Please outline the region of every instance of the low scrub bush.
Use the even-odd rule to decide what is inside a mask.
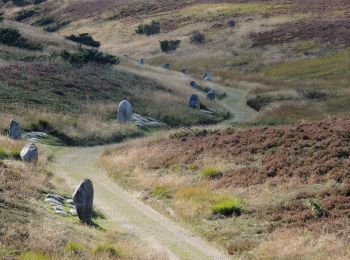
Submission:
[[[136,31],[137,34],[144,34],[148,36],[155,34],[158,34],[160,31],[160,23],[155,21],[153,21],[149,24],[140,24],[135,31]]]
[[[16,14],[15,19],[17,21],[21,21],[25,19],[33,16],[37,14],[39,12],[35,9],[30,9],[32,10],[22,10]]]
[[[327,98],[327,94],[324,92],[320,90],[312,90],[302,89],[298,89],[297,91],[303,98],[313,100],[325,100]]]
[[[59,21],[61,22],[57,22],[53,24],[47,26],[43,29],[47,32],[55,32],[62,28],[63,27],[70,23],[69,21]]]
[[[328,212],[321,203],[318,199],[314,198],[309,198],[307,202],[313,213],[316,217],[320,218],[328,215]]]
[[[163,40],[165,41],[160,41],[160,47],[162,51],[163,52],[168,53],[166,52],[175,51],[180,45],[181,41],[179,40]]]
[[[64,60],[68,62],[72,65],[74,66],[81,67],[86,64],[91,62],[94,63],[108,65],[116,65],[120,63],[120,60],[116,56],[108,54],[103,53],[97,50],[98,49],[82,48],[80,45],[78,49],[75,53],[71,53],[65,50],[61,51],[58,55]]]
[[[220,202],[216,204],[212,207],[212,212],[214,215],[218,215],[219,214],[225,216],[230,216],[235,215],[239,216],[241,214],[242,210],[242,202],[236,199],[227,199],[225,200]]]
[[[205,40],[205,35],[202,33],[198,31],[194,31],[191,36],[190,38],[190,42],[193,44],[201,44],[205,43],[206,39]]]
[[[66,36],[65,38],[78,43],[89,46],[98,48],[99,46],[100,48],[100,42],[99,42],[95,40],[87,33],[82,33],[84,34],[79,34],[78,36],[74,35]]]
[[[253,98],[247,100],[247,105],[253,108],[254,110],[259,111],[264,107],[271,103],[273,101],[271,97],[257,96]]]
[[[105,256],[111,258],[115,257],[119,257],[120,255],[120,254],[115,246],[108,244],[103,244],[101,245],[97,245],[92,251],[93,255],[94,255],[97,257],[101,257]]]
[[[54,18],[50,17],[44,17],[38,20],[31,24],[34,26],[46,26],[55,22]]]
[[[29,41],[21,35],[21,34],[17,29],[8,27],[0,27],[0,42],[6,45],[23,48],[30,50],[41,50],[43,49],[42,45],[38,43],[34,43]]]
[[[203,169],[202,168],[201,175],[204,177],[209,179],[213,179],[220,178],[222,176],[222,172],[216,168],[214,167],[207,167]]]

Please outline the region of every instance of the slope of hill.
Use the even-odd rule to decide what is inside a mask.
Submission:
[[[349,1],[343,0],[330,1],[324,0],[302,1],[252,0],[254,1],[236,0],[219,1],[215,0],[181,1],[94,1],[47,1],[35,6],[27,6],[23,9],[39,8],[37,14],[22,21],[32,23],[42,17],[52,17],[58,22],[67,21],[71,22],[57,31],[64,36],[73,33],[89,33],[102,43],[102,48],[112,53],[124,53],[136,59],[145,58],[147,63],[161,65],[166,62],[170,62],[176,71],[186,67],[194,77],[201,77],[205,70],[211,71],[215,81],[225,84],[229,87],[242,87],[241,81],[248,81],[257,83],[247,98],[249,104],[261,113],[257,121],[268,121],[281,122],[298,120],[323,118],[329,115],[348,115],[348,106],[349,94],[347,90],[349,79],[349,18],[350,6]],[[138,25],[150,22],[152,20],[160,21],[161,33],[149,37],[136,34],[135,30]],[[178,39],[182,41],[180,47],[175,53],[165,54],[160,51],[159,40]],[[196,45],[191,44],[190,39],[192,32],[198,30],[203,32],[207,43]],[[12,19],[21,8],[7,3],[6,16]],[[230,27],[228,21],[235,21]]]
[[[134,111],[144,116],[150,116],[172,126],[217,122],[223,119],[224,115],[223,110],[217,106],[209,105],[219,113],[210,114],[198,112],[188,107],[187,103],[191,93],[189,85],[182,88],[172,89],[162,85],[155,81],[129,73],[121,71],[114,67],[93,63],[89,63],[82,67],[73,66],[54,55],[63,50],[76,51],[77,47],[72,43],[63,39],[59,36],[44,33],[37,29],[29,26],[7,21],[3,21],[1,28],[18,28],[23,36],[32,44],[39,44],[42,49],[33,51],[23,48],[1,44],[0,55],[1,60],[0,81],[0,111],[2,119],[0,125],[1,130],[7,129],[10,118],[15,117],[20,120],[25,130],[36,130],[47,131],[58,136],[70,144],[92,144],[119,141],[125,138],[142,135],[143,131],[132,125],[124,126],[116,125],[117,103],[126,98],[132,103]]]
[[[140,193],[142,199],[171,218],[184,223],[209,240],[226,247],[229,253],[237,257],[249,258],[258,256],[262,258],[311,259],[347,259],[350,254],[348,246],[350,205],[349,142],[350,120],[328,120],[281,127],[237,128],[218,130],[193,129],[175,132],[169,137],[130,141],[118,149],[108,149],[100,161],[117,182]]]

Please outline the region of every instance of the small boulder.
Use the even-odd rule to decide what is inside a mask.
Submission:
[[[187,75],[188,74],[188,70],[186,69],[182,69],[181,72],[183,75]]]
[[[196,109],[200,109],[200,103],[199,96],[195,94],[191,95],[191,96],[189,100],[189,104],[188,102],[189,107]]]
[[[124,100],[119,103],[118,111],[117,120],[119,123],[126,123],[131,121],[132,117],[132,107],[129,101],[125,100]]]
[[[50,203],[50,205],[54,206],[58,205],[62,205],[63,203],[55,199],[51,198],[47,198],[46,197],[45,202]]]
[[[236,24],[234,20],[230,20],[228,21],[227,22],[227,26],[230,27],[235,27]]]
[[[171,68],[170,63],[165,63],[163,66],[164,69],[169,70],[170,70],[170,66]]]
[[[20,124],[14,119],[12,119],[10,123],[9,132],[9,138],[17,140],[17,139],[21,139],[22,136]]]
[[[38,149],[36,145],[32,143],[28,143],[30,144],[25,145],[20,154],[22,161],[29,163],[36,163],[38,160]]]
[[[88,179],[84,179],[80,184],[76,190],[73,195],[73,200],[76,207],[77,213],[81,221],[87,223],[91,223],[93,204],[94,191],[92,182]]]
[[[207,101],[214,101],[216,97],[216,95],[214,91],[209,91],[206,96]]]
[[[62,203],[64,203],[64,199],[65,201],[64,197],[61,196],[56,194],[48,194],[47,193],[46,198],[51,198],[56,200]]]
[[[196,82],[195,81],[191,81],[190,84],[191,87],[193,88],[197,88],[198,86]]]

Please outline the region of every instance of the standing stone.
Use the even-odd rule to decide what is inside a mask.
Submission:
[[[30,163],[36,163],[38,160],[38,149],[36,145],[32,143],[30,143],[25,145],[20,154],[22,161]]]
[[[230,27],[235,27],[236,24],[234,20],[230,20],[227,22],[227,26]]]
[[[191,87],[193,88],[197,88],[198,86],[196,82],[195,81],[191,81],[190,84]]]
[[[188,74],[188,70],[186,69],[182,69],[181,72],[183,75],[187,75]]]
[[[143,58],[139,60],[141,61],[140,62],[139,61],[140,65],[144,65],[144,63],[145,63]]]
[[[80,220],[85,223],[91,223],[92,213],[93,203],[94,191],[92,182],[88,179],[84,179],[80,184],[76,190],[73,195],[73,200]]]
[[[163,66],[164,69],[169,70],[170,70],[170,63],[165,63]]]
[[[189,100],[189,104],[188,102],[189,107],[196,109],[200,109],[200,103],[199,96],[195,94],[191,95],[191,96]]]
[[[22,137],[20,124],[14,119],[12,119],[10,124],[9,131],[9,138],[13,139],[17,140],[15,139],[20,139]]]
[[[214,101],[216,97],[216,95],[214,91],[209,91],[206,96],[206,99],[209,101]]]
[[[119,103],[118,111],[117,120],[119,123],[126,123],[131,121],[132,117],[132,107],[129,101],[125,100],[124,100]]]

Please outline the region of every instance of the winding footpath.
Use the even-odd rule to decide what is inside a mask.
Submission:
[[[83,178],[88,178],[92,180],[95,192],[94,205],[105,214],[108,219],[116,224],[116,226],[121,227],[145,241],[152,241],[153,246],[156,242],[158,248],[165,253],[167,259],[187,259],[192,260],[219,259],[221,260],[230,259],[230,257],[207,243],[201,239],[193,236],[188,232],[151,208],[140,201],[134,198],[120,187],[108,177],[106,173],[98,166],[98,162],[101,155],[105,148],[114,146],[95,146],[97,147],[77,148],[64,148],[56,153],[54,161],[50,165],[50,169],[58,176],[62,176],[72,188],[77,186]]]

